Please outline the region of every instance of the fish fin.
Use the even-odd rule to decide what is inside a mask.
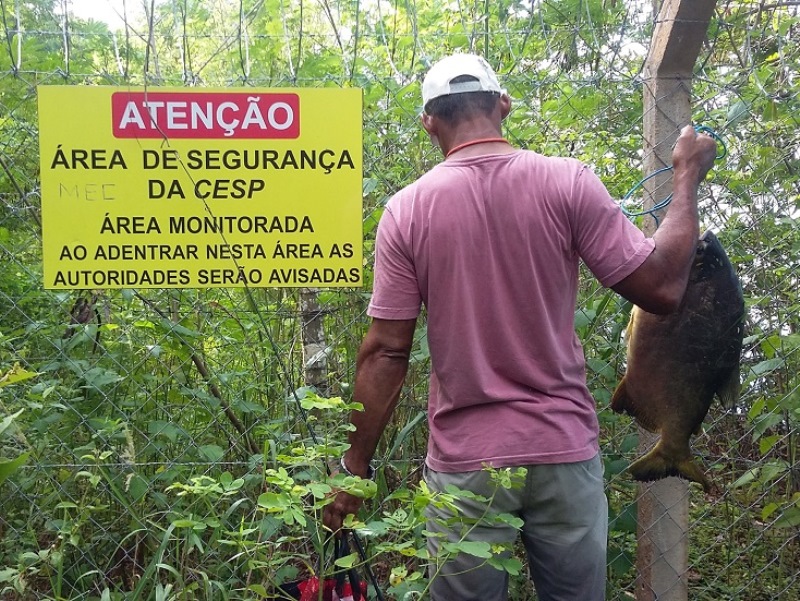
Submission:
[[[626,413],[635,419],[639,425],[651,432],[657,432],[659,429],[655,417],[650,415],[647,406],[641,403],[636,403],[628,394],[626,382],[626,378],[624,376],[619,383],[612,396],[611,405],[612,410],[617,413]]]
[[[629,400],[627,394],[625,377],[623,376],[616,388],[612,396],[611,405],[612,410],[617,413],[627,412],[629,408]]]
[[[724,408],[731,409],[735,407],[739,399],[740,390],[739,367],[737,363],[736,369],[733,369],[728,377],[716,393]]]
[[[628,471],[637,481],[653,481],[671,476],[675,476],[699,483],[705,492],[709,492],[711,488],[710,483],[691,456],[678,459],[669,456],[663,451],[660,441],[654,449],[630,465]]]

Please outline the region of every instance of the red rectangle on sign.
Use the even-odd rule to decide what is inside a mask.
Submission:
[[[112,109],[113,133],[116,138],[277,139],[295,139],[299,137],[300,127],[300,104],[298,95],[291,93],[254,93],[156,92],[117,92],[112,95]]]

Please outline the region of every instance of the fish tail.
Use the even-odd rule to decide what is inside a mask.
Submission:
[[[630,465],[628,470],[637,481],[652,481],[671,476],[675,476],[699,483],[705,492],[709,492],[711,487],[709,482],[700,468],[691,456],[676,458],[672,457],[665,453],[659,443],[654,449]]]

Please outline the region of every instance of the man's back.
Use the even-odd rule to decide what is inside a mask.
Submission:
[[[370,316],[390,319],[415,318],[421,299],[427,307],[432,369],[429,421],[432,430],[427,465],[442,472],[478,469],[487,461],[497,466],[580,461],[593,457],[597,451],[597,424],[593,402],[586,389],[582,351],[573,330],[579,254],[605,285],[613,285],[641,264],[653,247],[626,221],[597,178],[575,160],[543,157],[530,151],[447,160],[391,199],[380,228],[376,257],[376,278]]]

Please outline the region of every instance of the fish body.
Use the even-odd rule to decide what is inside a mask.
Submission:
[[[654,315],[634,306],[628,328],[627,370],[612,396],[611,408],[616,412],[629,414],[647,431],[660,433],[660,440],[652,450],[629,466],[629,471],[636,480],[651,481],[670,476],[678,476],[700,483],[706,492],[710,490],[710,483],[692,456],[689,443],[691,435],[698,434],[715,394],[727,409],[738,402],[740,386],[739,371],[745,316],[744,300],[738,278],[721,244],[711,231],[706,231],[699,240],[686,291],[677,312],[666,315]]]

